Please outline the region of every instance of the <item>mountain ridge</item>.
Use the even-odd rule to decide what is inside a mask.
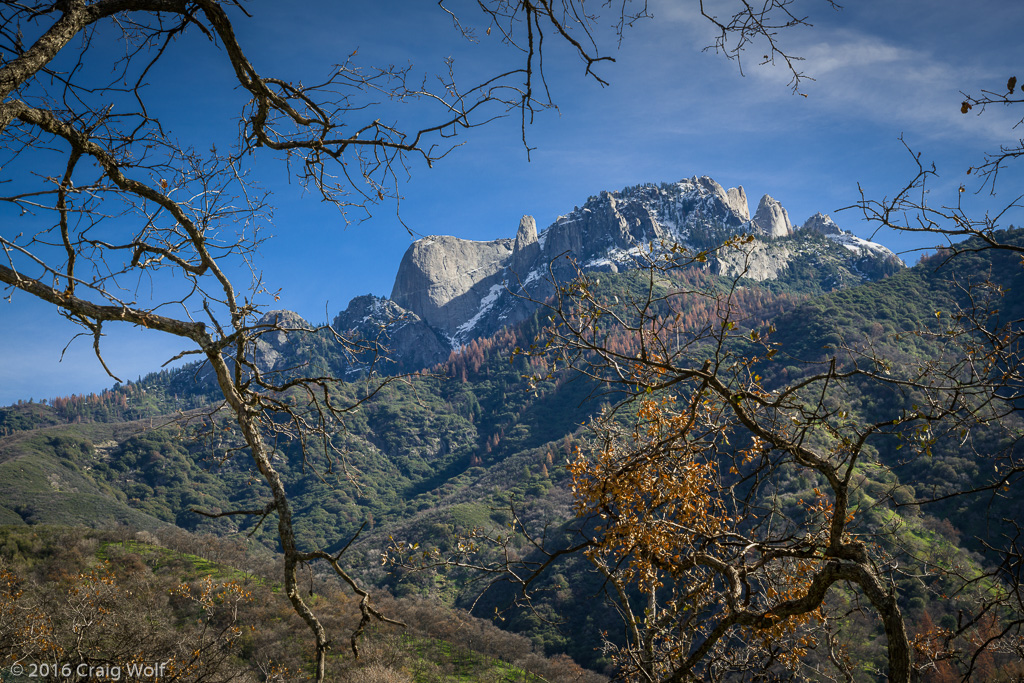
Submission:
[[[529,317],[541,302],[555,293],[552,278],[561,282],[572,278],[577,270],[618,272],[639,267],[652,256],[679,244],[694,252],[711,249],[704,266],[709,272],[730,277],[742,276],[759,281],[784,279],[801,259],[822,271],[822,292],[883,277],[906,267],[891,250],[842,230],[828,215],[817,213],[795,228],[782,204],[768,194],[763,195],[752,218],[744,186],[726,189],[708,176],[695,176],[668,184],[645,184],[593,196],[539,232],[533,216],[523,215],[515,236],[477,242],[447,235],[427,236],[412,242],[400,263],[390,297],[357,298],[334,321],[335,330],[370,337],[386,327],[389,349],[405,369],[419,369],[444,360],[447,354],[472,340],[493,334],[503,327]],[[748,249],[713,250],[724,238],[745,233],[756,237]]]

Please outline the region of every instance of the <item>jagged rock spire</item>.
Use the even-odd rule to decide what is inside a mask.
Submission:
[[[743,185],[734,188],[729,188],[727,192],[727,204],[742,221],[750,221],[749,203]]]
[[[766,194],[762,197],[752,222],[755,228],[765,235],[773,238],[790,236],[794,231],[787,212],[778,201]]]
[[[520,222],[513,248],[511,267],[517,277],[525,277],[527,273],[540,253],[540,248],[535,220],[532,216],[524,215]]]

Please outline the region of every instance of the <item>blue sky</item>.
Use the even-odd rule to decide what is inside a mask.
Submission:
[[[1024,25],[1024,3],[1001,0],[919,2],[863,0],[836,12],[817,0],[800,3],[814,27],[796,29],[781,37],[789,50],[806,58],[799,66],[809,77],[798,96],[788,86],[789,74],[780,68],[758,67],[755,51],[740,74],[735,63],[701,49],[713,36],[690,2],[658,0],[649,3],[653,17],[627,32],[613,63],[600,66],[608,88],[584,77],[582,64],[553,50],[547,61],[549,82],[559,110],[542,113],[526,134],[535,150],[528,162],[515,117],[470,132],[459,149],[430,169],[414,161],[401,188],[403,221],[418,234],[448,234],[482,240],[514,236],[521,215],[534,215],[541,229],[598,191],[707,174],[726,187],[744,185],[753,208],[765,192],[781,201],[796,224],[818,211],[830,213],[841,226],[867,238],[871,232],[854,211],[836,212],[858,200],[858,182],[875,199],[896,192],[913,174],[913,163],[898,139],[900,135],[941,173],[931,194],[954,201],[966,171],[986,151],[1022,138],[1010,111],[991,109],[982,116],[959,113],[960,90],[998,89],[1020,66],[1019,34]],[[447,16],[430,1],[280,3],[257,0],[247,5],[254,19],[236,18],[240,41],[262,74],[312,81],[355,50],[361,63],[412,63],[415,72],[435,72],[449,55],[466,80],[495,68],[508,55],[492,34],[471,45],[456,35]],[[379,206],[369,220],[346,227],[338,213],[288,181],[280,165],[265,159],[254,170],[257,180],[274,194],[273,237],[257,264],[273,289],[281,288],[280,305],[316,322],[327,321],[359,293],[389,294],[398,263],[412,239],[395,217],[394,205]],[[101,390],[112,383],[92,355],[89,340],[74,341],[60,363],[61,351],[76,331],[49,308],[17,295],[0,303],[0,404]],[[179,136],[199,146],[231,134],[240,95],[226,87],[230,75],[203,41],[184,41],[175,48],[174,65],[155,76],[149,93]],[[148,331],[112,331],[105,341],[106,357],[118,375],[132,379],[156,368],[179,349],[179,343]],[[1021,176],[1007,173],[998,196],[964,194],[981,211],[1007,200]],[[875,239],[900,252],[931,244],[880,233]],[[0,213],[0,231],[15,229]]]

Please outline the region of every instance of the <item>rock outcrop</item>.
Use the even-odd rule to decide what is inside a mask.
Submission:
[[[279,362],[286,354],[285,349],[293,332],[309,330],[313,327],[304,319],[295,312],[287,310],[275,310],[267,313],[258,320],[255,327],[259,331],[259,335],[254,344],[253,361],[262,373],[276,370]]]
[[[668,188],[650,188],[658,191],[663,196],[659,199],[671,199],[665,209],[658,209],[659,219],[674,227],[680,232],[714,225],[731,228],[741,228],[750,218],[746,194],[742,187],[726,189],[708,176],[694,177],[683,180]]]
[[[536,260],[540,252],[540,248],[535,219],[531,216],[522,216],[513,247],[511,266],[514,273],[526,273]]]
[[[756,241],[743,247],[742,249],[734,248],[722,249],[711,262],[710,268],[713,273],[729,277],[743,277],[759,281],[775,280],[787,270],[793,251],[785,246],[778,246],[762,241]]]
[[[505,239],[483,242],[471,241],[449,236],[425,237],[413,243],[401,261],[391,296],[391,300],[408,310],[415,312],[429,325],[443,332],[453,331],[467,320],[479,306],[480,299],[487,296],[493,286],[499,285],[503,280],[504,271],[514,250],[514,240]]]
[[[823,213],[810,217],[797,234],[807,233],[808,241],[774,240],[795,234],[786,209],[776,200],[764,194],[752,219],[744,187],[725,188],[707,176],[694,176],[671,184],[643,185],[616,192],[602,192],[558,219],[540,234],[531,215],[521,218],[514,238],[475,242],[450,236],[426,237],[412,244],[401,261],[390,300],[361,296],[335,322],[335,329],[360,329],[362,335],[383,334],[394,356],[408,357],[407,367],[428,366],[445,358],[447,353],[474,338],[491,334],[532,314],[538,303],[555,293],[549,275],[560,281],[574,276],[577,267],[585,271],[623,271],[641,266],[672,245],[682,244],[695,251],[710,250],[705,268],[722,276],[767,280],[783,277],[798,257],[805,274],[807,267],[824,268],[823,282],[845,283],[884,275],[903,265],[888,249],[845,233]],[[726,238],[748,232],[760,238],[726,250],[715,249]],[[811,243],[810,235],[824,235],[834,246],[823,246],[819,238]]]
[[[602,192],[598,198],[589,200],[582,209],[578,207],[568,215],[559,217],[546,231],[543,252],[551,256],[570,254],[582,261],[617,250],[628,250],[638,245],[663,238],[667,235],[649,208],[641,202],[618,200],[612,193]]]
[[[412,371],[433,365],[447,357],[451,350],[450,344],[444,339],[417,314],[404,308],[392,300],[371,295],[365,295],[353,299],[347,308],[337,316],[332,323],[334,330],[354,342],[353,367],[364,366],[375,362],[384,363],[401,371]],[[365,350],[358,351],[360,344]]]
[[[836,223],[828,216],[819,212],[807,219],[801,228],[802,231],[815,233],[823,235],[838,235],[843,232]]]
[[[787,212],[778,201],[766,194],[761,199],[757,210],[752,221],[754,228],[765,236],[773,238],[786,237],[793,233],[792,225]]]
[[[743,221],[749,221],[750,217],[748,200],[744,189],[741,185],[736,188],[730,188],[727,192],[728,205],[737,216]]]

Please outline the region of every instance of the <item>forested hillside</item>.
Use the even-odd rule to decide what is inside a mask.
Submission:
[[[267,681],[305,680],[312,667],[306,650],[290,645],[303,636],[304,626],[281,594],[275,557],[261,548],[249,549],[238,539],[193,535],[167,526],[156,534],[119,529],[106,531],[37,525],[0,528],[0,652],[16,661],[5,661],[5,680],[60,679]],[[328,671],[333,680],[356,683],[409,683],[413,681],[490,680],[529,683],[553,680],[603,681],[602,677],[582,670],[566,657],[545,658],[525,639],[431,600],[411,598],[383,600],[383,606],[399,624],[372,628],[360,645],[359,660],[340,643]],[[333,583],[310,579],[307,588],[334,631],[354,630],[360,617],[356,600]]]
[[[334,460],[304,458],[305,449],[324,445],[284,439],[275,444],[275,464],[287,477],[299,542],[336,552],[358,536],[341,561],[354,576],[395,596],[440,599],[520,631],[553,655],[563,651],[595,669],[615,666],[602,641],[623,645],[614,611],[595,606],[608,587],[579,552],[555,559],[536,580],[528,606],[516,583],[497,583],[478,600],[491,577],[460,565],[494,568],[510,558],[537,563],[589,532],[592,521],[574,518],[580,508],[566,464],[599,444],[586,424],[629,393],[556,365],[543,352],[550,312],[542,310],[530,320],[470,344],[420,375],[391,382],[336,427]],[[278,538],[260,516],[200,516],[262,507],[265,495],[236,432],[218,406],[208,375],[201,365],[150,375],[98,395],[16,405],[0,410],[0,523],[128,527],[161,535],[176,528],[236,538],[244,532],[273,552]],[[682,344],[717,317],[726,296],[737,333],[748,342],[771,330],[772,352],[749,367],[766,393],[797,384],[837,358],[900,367],[927,362],[945,354],[949,320],[965,315],[977,294],[970,281],[1007,292],[1024,290],[1024,277],[1015,258],[1000,251],[982,251],[947,261],[942,253],[880,281],[819,295],[819,283],[796,272],[792,279],[763,284],[711,275],[698,268],[592,276],[590,298],[616,306],[647,297],[680,336],[667,345]],[[897,566],[898,601],[913,635],[960,629],[965,608],[1000,575],[992,573],[971,591],[949,577],[979,575],[1003,556],[993,550],[1023,519],[1021,502],[993,487],[982,496],[950,496],[999,481],[999,453],[1015,454],[1022,423],[1014,412],[992,426],[981,425],[961,441],[948,438],[921,441],[920,434],[892,432],[870,441],[851,490],[852,532]],[[756,488],[745,478],[749,465],[721,475],[796,526],[812,516],[808,503],[820,497],[820,481],[793,464],[780,466]],[[869,379],[854,378],[828,399],[849,423],[866,423],[917,409],[914,396]],[[886,668],[881,624],[852,607],[839,621],[846,655],[868,679]],[[292,332],[284,348],[292,367],[328,372],[340,362],[323,332]],[[601,343],[623,356],[644,354],[636,336],[609,325]],[[995,671],[1016,671],[1012,654],[990,656],[973,664],[978,680],[1000,680]],[[991,315],[1019,321],[1024,303],[1010,294]],[[981,638],[998,624],[989,620],[961,628],[960,638]],[[824,666],[828,653],[805,647],[804,666]],[[747,438],[736,432],[720,457],[746,448]],[[339,398],[355,401],[367,384],[347,384]],[[844,592],[832,605],[839,614],[856,595]],[[388,551],[396,564],[381,564]]]

